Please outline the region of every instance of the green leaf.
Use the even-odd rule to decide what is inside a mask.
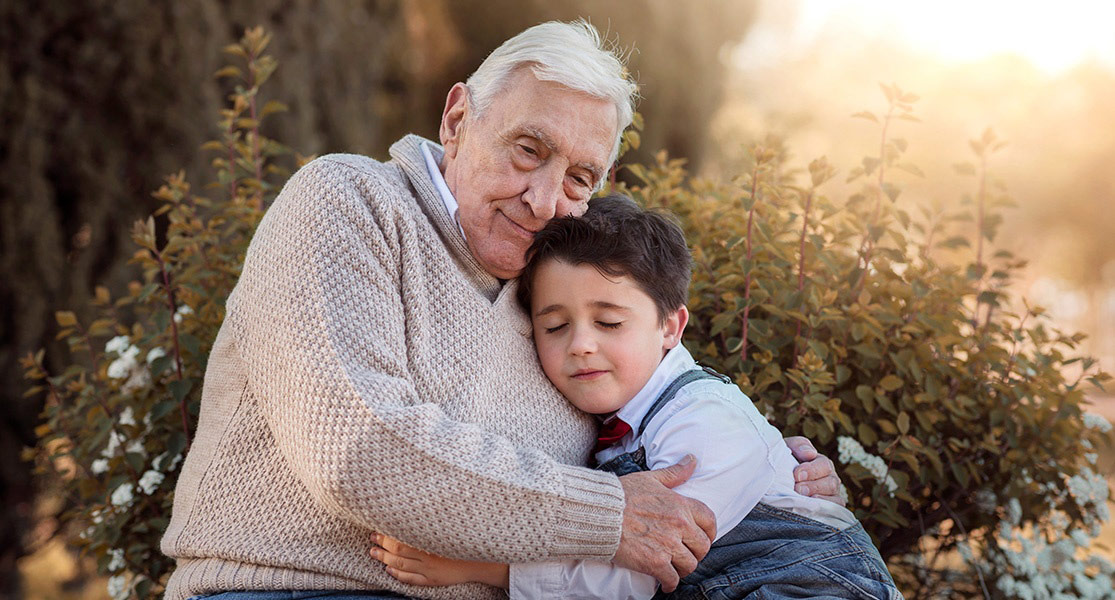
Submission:
[[[859,441],[866,447],[872,447],[879,440],[874,430],[867,423],[860,423],[856,430]]]
[[[55,314],[57,324],[62,327],[72,327],[77,326],[78,322],[75,314],[70,311],[57,311]]]
[[[711,322],[711,329],[708,336],[715,336],[723,331],[737,322],[737,315],[733,312],[723,312],[714,316]]]
[[[887,392],[892,392],[902,387],[904,384],[903,380],[895,375],[891,374],[884,377],[878,384]]]
[[[181,402],[184,397],[190,392],[194,384],[194,380],[189,378],[181,380],[175,380],[170,382],[168,386],[171,392],[173,397],[176,402]]]
[[[906,435],[909,431],[910,421],[908,413],[902,411],[898,416],[896,422],[899,431],[902,435]]]
[[[156,422],[174,411],[178,409],[179,405],[178,401],[171,400],[167,399],[156,403],[152,408],[149,414],[152,421]]]
[[[200,340],[195,336],[185,333],[179,333],[179,341],[182,347],[191,355],[197,357],[200,353]]]

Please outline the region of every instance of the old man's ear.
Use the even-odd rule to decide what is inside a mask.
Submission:
[[[447,96],[446,103],[443,113],[439,130],[440,141],[445,151],[446,158],[454,158],[460,146],[464,131],[464,124],[469,108],[468,88],[462,83],[458,82],[452,87]]]

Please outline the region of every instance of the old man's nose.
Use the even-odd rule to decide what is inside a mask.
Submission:
[[[557,208],[564,194],[563,185],[563,176],[553,174],[545,169],[539,169],[534,174],[526,191],[523,196],[524,202],[527,203],[535,219],[545,222],[556,216]]]

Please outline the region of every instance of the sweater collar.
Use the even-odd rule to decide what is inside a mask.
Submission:
[[[473,255],[467,244],[454,216],[449,214],[444,202],[430,176],[422,151],[422,144],[427,144],[439,154],[444,151],[440,146],[419,136],[411,134],[402,138],[390,147],[389,152],[392,158],[401,168],[415,190],[419,206],[434,225],[448,248],[458,261],[474,286],[491,301],[495,301],[502,287],[502,281],[485,271]]]

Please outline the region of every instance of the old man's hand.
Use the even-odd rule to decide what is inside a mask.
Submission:
[[[619,566],[654,576],[661,583],[663,592],[673,592],[681,578],[695,570],[699,561],[707,554],[716,533],[715,516],[709,508],[699,501],[684,497],[669,489],[681,484],[691,476],[696,466],[696,460],[690,455],[677,464],[663,469],[625,475],[620,478],[625,494],[625,507],[620,545],[613,560]]]
[[[800,464],[794,469],[795,490],[800,494],[830,501],[843,506],[846,502],[841,482],[835,471],[834,465],[830,459],[823,455],[819,454],[807,438],[799,436],[785,438],[786,444]]]

